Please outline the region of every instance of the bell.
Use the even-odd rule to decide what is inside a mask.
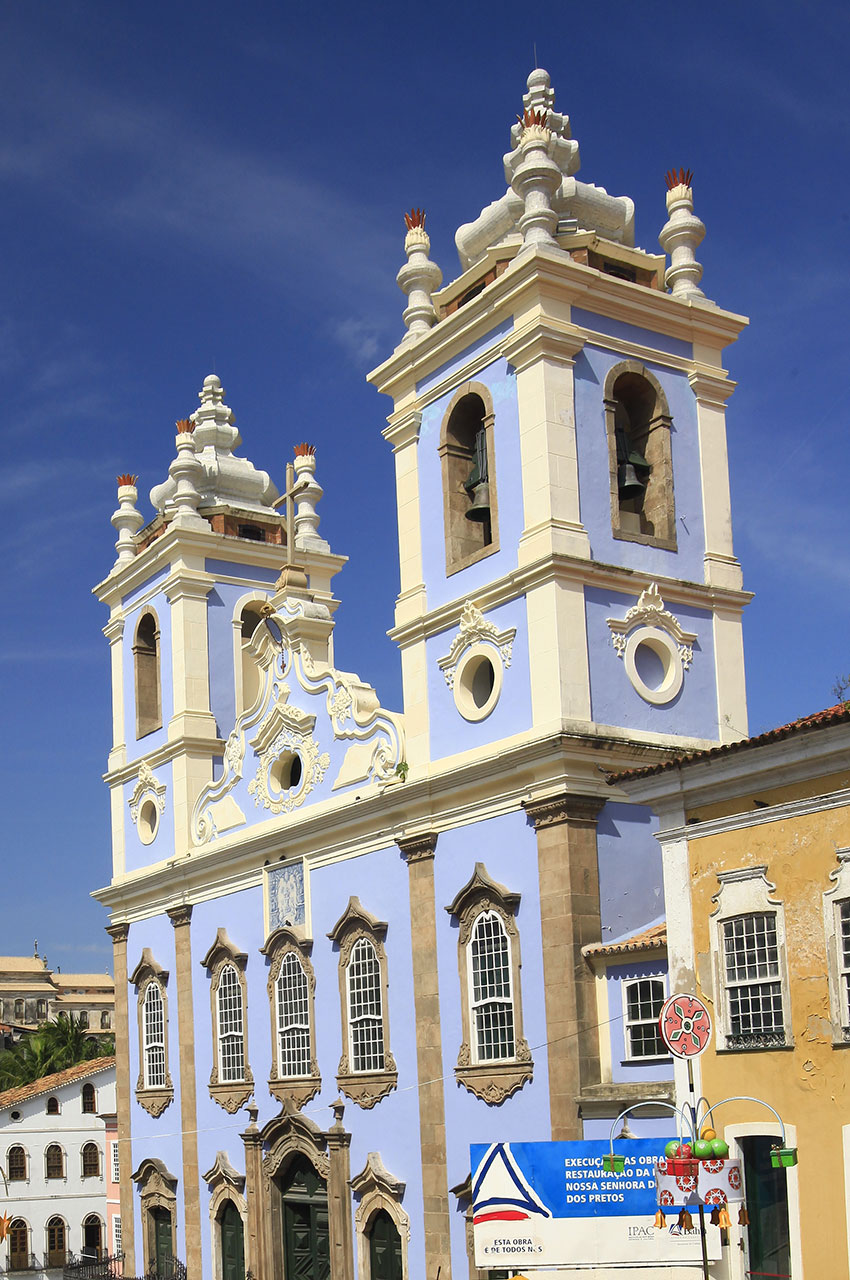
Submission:
[[[489,492],[489,485],[487,481],[479,481],[471,490],[471,504],[465,513],[466,519],[480,523],[490,520],[491,516]]]
[[[646,484],[638,476],[633,463],[629,461],[618,466],[618,494],[621,499],[627,499],[639,496],[646,490]]]

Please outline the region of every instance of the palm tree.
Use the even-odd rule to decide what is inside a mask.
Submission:
[[[24,1038],[9,1050],[0,1054],[0,1090],[30,1083],[47,1075],[59,1072],[77,1064],[114,1052],[114,1043],[111,1037],[90,1036],[78,1017],[62,1013],[55,1019],[42,1025],[36,1032]]]

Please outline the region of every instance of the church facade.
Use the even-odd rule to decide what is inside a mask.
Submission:
[[[393,627],[403,672],[403,711],[389,711],[333,650],[334,579],[345,563],[320,534],[318,462],[311,445],[296,444],[283,492],[246,458],[218,377],[206,377],[196,413],[179,423],[168,478],[150,493],[156,516],[145,525],[133,476],[119,476],[116,565],[95,591],[109,610],[114,739],[108,765],[113,835],[113,880],[96,895],[108,908],[115,955],[119,1130],[125,1274],[186,1262],[190,1280],[332,1276],[335,1280],[478,1276],[470,1253],[469,1143],[599,1137],[629,1101],[669,1097],[673,1071],[646,1027],[664,993],[662,864],[649,813],[607,784],[607,776],[737,738],[747,730],[740,615],[747,600],[732,545],[724,409],[732,388],[721,359],[746,322],[704,298],[695,251],[702,237],[687,173],[669,174],[663,255],[635,248],[633,202],[578,180],[579,150],[543,70],[533,71],[504,162],[507,191],[456,234],[461,274],[443,289],[419,209],[407,216],[404,338],[369,380],[393,402],[384,434],[395,458],[401,582]]]

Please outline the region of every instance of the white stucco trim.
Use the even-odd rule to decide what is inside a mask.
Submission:
[[[845,1209],[845,1228],[847,1240],[847,1248],[848,1270],[850,1270],[850,1124],[845,1124],[842,1128],[843,1163],[844,1173]]]
[[[723,817],[690,824],[685,827],[668,828],[658,833],[660,839],[675,839],[686,835],[694,839],[700,839],[825,811],[850,805],[850,788],[837,791]],[[782,786],[782,779],[778,776],[774,785]]]

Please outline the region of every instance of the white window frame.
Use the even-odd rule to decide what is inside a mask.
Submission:
[[[471,1059],[474,1065],[516,1061],[517,1039],[515,997],[513,977],[513,960],[511,940],[501,913],[492,909],[479,911],[473,922],[467,947],[467,965]],[[478,936],[479,927],[487,923],[495,923],[504,945],[504,963],[502,967],[507,974],[507,994],[475,997],[476,962],[474,949]],[[479,1044],[482,1029],[479,1019],[486,1010],[497,1008],[508,1010],[510,1015],[510,1053],[481,1055]]]
[[[217,1042],[220,1084],[244,1083],[246,1061],[244,1023],[244,1000],[239,974],[234,964],[225,964],[219,973],[216,988]],[[228,1062],[225,1046],[237,1046],[236,1060]],[[223,1009],[223,999],[227,995],[233,1002],[231,1009]],[[238,1074],[230,1074],[234,1067],[234,1061],[237,1068],[242,1064]]]
[[[143,1052],[143,1080],[145,1089],[162,1089],[167,1087],[168,1074],[165,1003],[163,993],[158,981],[152,979],[147,985],[142,1002]],[[159,1003],[159,1012],[160,1038],[153,1038],[149,1016],[149,1000],[152,1004],[151,992],[155,990]],[[151,1050],[161,1050],[161,1070],[157,1074],[157,1080],[151,1080]]]
[[[665,1061],[671,1057],[665,1048],[658,1032],[662,1052],[650,1054],[634,1054],[631,1050],[631,1042],[628,1028],[653,1024],[658,1027],[658,1018],[642,1018],[630,1020],[628,1004],[628,988],[641,982],[658,982],[661,987],[661,1004],[658,1012],[666,999],[667,987],[666,976],[655,973],[619,978],[623,1013],[623,1033],[624,1061],[631,1063],[641,1063]]]
[[[383,985],[381,961],[375,944],[371,938],[361,934],[354,943],[346,968],[345,985],[347,1008],[349,1063],[352,1074],[372,1074],[386,1070]],[[363,1012],[355,1015],[352,994],[353,982],[356,977],[354,965],[362,963],[361,957],[365,957],[367,950],[369,955],[371,994],[370,1004],[377,1003],[377,1011]],[[355,1029],[360,1030],[371,1028],[368,1062],[362,1046],[356,1051]],[[372,1057],[376,1057],[379,1061],[372,1062]]]
[[[717,1049],[744,1052],[760,1049],[781,1049],[793,1046],[790,988],[787,963],[783,901],[772,896],[776,886],[766,879],[767,865],[756,865],[717,873],[720,888],[711,901],[717,904],[710,920],[716,996],[715,1001]],[[777,958],[777,974],[760,976],[747,981],[729,982],[727,978],[726,951],[727,928],[737,918],[772,915],[775,923]],[[729,993],[737,987],[766,985],[779,983],[782,1012],[782,1030],[774,1033],[754,1034],[745,1041],[744,1037],[732,1038]]]
[[[118,1140],[110,1140],[111,1164],[112,1182],[116,1184],[120,1183],[120,1148]]]
[[[122,1255],[122,1225],[121,1214],[112,1216],[112,1241],[113,1257],[117,1257]]]
[[[274,986],[277,1069],[278,1078],[282,1080],[307,1078],[312,1074],[313,1045],[310,1012],[310,982],[303,961],[293,948],[285,952]],[[284,1046],[284,1037],[291,1032],[298,1033],[299,1039],[306,1036],[306,1047],[303,1043],[298,1045],[298,1057],[304,1060],[304,1069],[294,1072],[286,1070],[285,1054],[293,1052]],[[303,1007],[303,1015],[299,1018],[294,1015],[285,1022],[282,1014],[284,1001],[291,1006],[295,1003]],[[289,992],[289,1001],[285,1000]]]
[[[845,955],[843,940],[842,915],[845,911],[850,912],[850,847],[835,850],[839,866],[829,874],[833,885],[823,893],[823,904],[831,1021],[833,1030],[833,1044],[850,1044],[850,954]]]

